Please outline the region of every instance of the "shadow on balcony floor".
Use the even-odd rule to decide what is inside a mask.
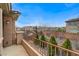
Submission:
[[[25,50],[22,45],[14,45],[4,48],[3,49],[3,56],[28,56],[28,54]]]

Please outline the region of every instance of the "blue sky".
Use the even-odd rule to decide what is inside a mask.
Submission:
[[[65,22],[66,20],[79,17],[79,4],[74,3],[76,4],[72,3],[73,4],[69,3],[14,3],[16,4],[12,4],[12,9],[17,11],[21,12],[21,14],[16,22],[16,26],[20,27],[27,26],[51,26],[56,27],[54,26],[59,27],[65,26]]]

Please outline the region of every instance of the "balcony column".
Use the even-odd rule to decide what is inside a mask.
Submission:
[[[3,42],[3,27],[2,23],[3,25],[2,16],[2,9],[0,7],[0,55],[2,55],[3,45],[2,46]]]
[[[12,30],[13,32],[12,23],[12,17],[8,16],[4,16],[3,23],[3,37],[4,35],[3,46],[6,47],[12,45]]]
[[[12,32],[12,44],[17,44],[16,37],[16,33],[15,24],[15,20],[13,18],[12,25],[12,29],[13,27]]]

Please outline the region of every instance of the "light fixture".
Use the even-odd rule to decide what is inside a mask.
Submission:
[[[8,25],[10,23],[8,19],[6,22]]]

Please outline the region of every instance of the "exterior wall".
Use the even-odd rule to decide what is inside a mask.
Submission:
[[[12,45],[12,28],[13,30],[12,25],[12,18],[7,16],[5,18],[4,16],[3,22],[3,26],[4,24],[3,29],[3,36],[4,34],[3,46],[6,47]]]
[[[2,46],[3,36],[3,27],[2,23],[3,25],[2,16],[2,9],[0,7],[0,55],[2,55],[3,46],[2,48],[3,44]]]
[[[79,45],[78,44],[79,42],[75,41],[77,40],[70,40],[72,47],[73,50],[78,50],[79,49]],[[64,37],[63,39],[57,37],[56,40],[59,46],[60,45],[61,46],[64,42],[65,41]]]
[[[25,31],[24,32],[24,39],[29,40],[34,40],[36,36],[34,32],[32,31],[27,30]]]
[[[2,25],[3,27],[2,23],[3,25],[2,16],[2,9],[0,7],[0,37],[4,36],[3,35],[2,30],[3,30]]]
[[[75,50],[77,50],[78,46],[76,40],[70,40],[72,45],[72,49]]]
[[[67,22],[66,25],[66,32],[75,33],[79,32],[79,21],[74,21],[76,22]]]
[[[63,44],[64,40],[64,39],[56,37],[56,42],[59,43],[57,44],[61,46]]]
[[[79,27],[75,26],[66,26],[66,32],[73,33],[78,33],[79,31]]]
[[[17,31],[16,35],[17,39],[17,44],[21,44],[21,40],[23,39],[23,32],[21,31]]]
[[[5,47],[9,46],[13,44],[14,44],[18,43],[16,42],[16,38],[15,25],[15,21],[12,17],[8,16],[5,17],[4,15],[3,23],[4,27],[3,25],[3,32],[4,30],[3,36],[4,34],[3,46]]]
[[[0,38],[0,55],[2,55],[3,51],[3,41],[2,43],[3,39],[4,38]]]
[[[17,43],[16,40],[16,32],[15,29],[16,31],[15,26],[15,20],[12,20],[12,44],[16,44]]]

